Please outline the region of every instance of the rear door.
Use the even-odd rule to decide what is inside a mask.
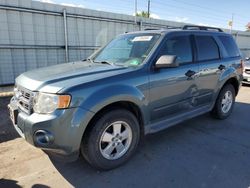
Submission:
[[[218,45],[215,38],[211,35],[205,34],[195,34],[196,54],[196,61],[199,67],[199,76],[197,80],[198,89],[199,91],[199,95],[197,98],[197,103],[199,106],[208,104],[212,101],[215,89],[217,88],[219,79],[220,76],[222,71],[226,68],[226,65],[222,64],[221,63],[221,53]]]
[[[177,33],[173,36],[169,36],[165,39],[158,55],[154,62],[162,55],[176,55],[180,66],[173,68],[162,68],[150,72],[149,80],[150,78],[150,109],[151,119],[152,123],[173,116],[183,113],[189,110],[196,104],[192,97],[198,95],[197,91],[197,87],[195,79],[195,75],[198,71],[198,66],[194,63],[192,42],[190,34],[181,33]],[[190,74],[189,78],[188,73],[193,72],[194,74]]]

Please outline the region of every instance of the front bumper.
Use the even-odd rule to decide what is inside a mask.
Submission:
[[[71,108],[62,110],[58,110],[51,114],[41,114],[33,113],[29,115],[18,109],[16,102],[14,98],[12,98],[9,105],[10,113],[13,120],[13,111],[17,112],[16,113],[16,121],[13,121],[13,124],[17,132],[28,142],[36,147],[40,148],[44,150],[48,153],[59,158],[65,158],[71,161],[77,159],[82,138],[85,129],[89,121],[93,115],[93,113],[80,107],[76,108]]]

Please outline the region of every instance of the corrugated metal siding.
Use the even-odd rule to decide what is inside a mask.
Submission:
[[[90,55],[93,51],[106,43],[118,34],[130,31],[139,30],[139,25],[135,24],[133,16],[112,13],[72,7],[66,7],[59,5],[44,3],[28,0],[0,0],[0,85],[14,83],[14,78],[23,72],[40,67],[48,66],[65,62],[65,44],[64,29],[63,10],[66,9],[67,15],[68,47],[69,61],[84,59]],[[159,28],[166,26],[181,26],[185,23],[174,22],[162,20],[149,19],[141,19],[142,25],[142,29],[150,27]],[[250,55],[250,34],[243,32],[239,32],[237,39],[238,44],[242,48],[242,52]],[[19,8],[19,10],[10,9],[12,7]]]

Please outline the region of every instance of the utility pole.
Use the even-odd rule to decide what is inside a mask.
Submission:
[[[135,0],[135,21],[134,19],[136,25],[137,23],[137,0]]]
[[[148,0],[148,19],[150,16],[150,0]]]
[[[232,33],[233,26],[234,22],[234,13],[232,13],[232,16],[230,28],[230,33]]]
[[[68,64],[69,61],[69,57],[68,46],[68,36],[67,21],[67,13],[65,8],[63,11],[64,28],[64,32],[65,46],[65,60]]]

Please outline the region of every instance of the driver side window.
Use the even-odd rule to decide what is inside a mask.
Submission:
[[[189,36],[176,36],[166,40],[161,50],[160,56],[161,55],[176,55],[177,57],[177,62],[180,64],[188,63],[192,62],[193,59],[192,54],[192,50],[191,41]]]

